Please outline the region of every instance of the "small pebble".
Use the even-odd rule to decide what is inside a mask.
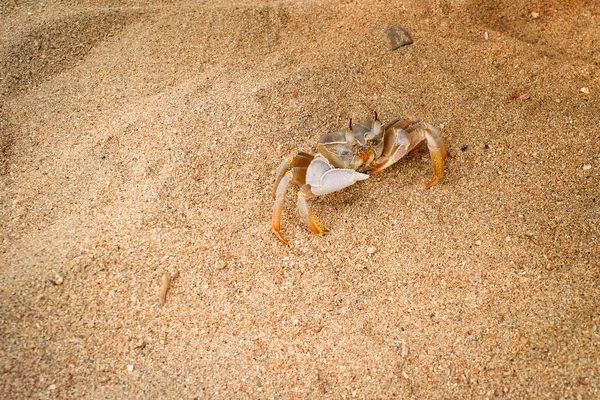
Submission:
[[[402,374],[402,376],[406,379],[408,379],[409,378],[407,373],[403,371]]]
[[[474,243],[478,246],[480,246],[482,243],[482,241],[480,240],[478,240]]]
[[[412,38],[408,31],[403,28],[399,26],[390,26],[387,31],[387,35],[391,46],[391,50],[395,50],[401,47],[412,44],[413,42]]]
[[[55,384],[51,384],[48,389],[51,391],[52,391],[56,390],[57,386]]]
[[[127,371],[131,373],[132,371],[133,373],[134,367],[134,366],[130,364],[131,365],[127,365]]]
[[[585,87],[581,87],[583,88],[580,88],[580,92],[585,94],[589,94],[590,92],[589,88]]]
[[[367,253],[372,255],[372,254],[376,253],[377,249],[375,248],[377,247],[371,246],[367,248]]]
[[[468,145],[462,145],[460,149],[460,150],[464,152],[465,151],[468,149]]]
[[[585,171],[589,170],[593,167],[589,164],[586,164],[581,168]]]
[[[530,14],[533,19],[538,19],[540,16],[540,14],[536,12],[531,12],[531,14]]]
[[[64,279],[62,276],[58,275],[57,275],[53,278],[51,278],[49,279],[50,283],[51,283],[56,286],[62,285],[64,281]]]

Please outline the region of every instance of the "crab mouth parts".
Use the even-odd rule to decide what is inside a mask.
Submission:
[[[370,163],[374,160],[375,156],[373,149],[369,148],[363,148],[361,149],[357,149],[356,153],[355,158],[361,161],[363,166]]]

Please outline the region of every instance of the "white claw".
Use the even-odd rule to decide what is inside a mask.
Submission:
[[[314,195],[322,195],[334,192],[340,190],[353,184],[358,181],[367,179],[369,175],[358,172],[352,169],[336,169],[323,157],[318,154],[308,167],[306,177],[306,182],[311,186],[311,190]]]
[[[347,187],[358,181],[367,179],[369,176],[351,169],[333,169],[326,172],[321,179],[321,184],[319,188],[311,187],[312,192],[316,195],[322,195],[337,191]]]
[[[329,170],[334,167],[322,156],[318,154],[312,161],[308,167],[306,173],[306,183],[312,187],[316,187],[320,186],[322,176]]]

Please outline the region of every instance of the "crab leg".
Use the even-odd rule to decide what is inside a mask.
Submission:
[[[444,166],[444,162],[447,156],[447,152],[445,144],[438,130],[433,126],[429,124],[421,122],[418,118],[412,117],[407,119],[394,121],[385,127],[385,139],[384,151],[381,158],[372,170],[374,172],[378,172],[390,166],[409,153],[419,148],[423,140],[426,140],[427,144],[433,164],[434,172],[434,178],[427,184],[426,188],[428,189],[435,185],[443,175]]]
[[[418,130],[422,131],[426,139],[428,148],[431,156],[434,170],[434,178],[427,184],[426,189],[428,189],[435,185],[443,175],[444,169],[444,163],[447,156],[447,150],[444,142],[438,130],[432,125],[425,123],[423,128]]]
[[[280,231],[281,219],[285,202],[286,195],[289,184],[293,183],[301,186],[306,184],[306,172],[309,165],[314,157],[309,153],[299,152],[295,155],[284,159],[278,169],[272,195],[275,200],[272,218],[272,230],[282,242],[287,244],[288,242],[283,236]]]
[[[310,187],[306,184],[298,193],[297,206],[300,214],[305,221],[308,228],[314,233],[320,236],[327,234],[329,232],[311,211],[307,201],[309,199],[309,195],[306,194],[306,190],[310,192]]]
[[[282,162],[278,168],[276,173],[276,177],[275,182],[273,187],[272,196],[273,199],[276,199],[277,191],[281,181],[284,176],[289,170],[289,165],[291,161],[292,157],[285,157]]]
[[[408,132],[400,128],[392,128],[393,132],[385,137],[385,147],[384,154],[380,159],[378,165],[372,171],[375,173],[380,171],[394,164],[408,153],[408,150],[411,143],[411,140]]]
[[[385,125],[384,130],[384,149],[382,156],[372,170],[374,172],[378,172],[392,165],[409,153],[419,148],[420,143],[425,137],[415,128],[420,122],[419,118],[414,117],[403,119],[397,119]]]
[[[313,158],[313,156],[307,153],[302,152],[298,152],[296,155],[287,157],[284,159],[278,168],[276,175],[276,179],[273,188],[272,196],[275,200],[277,189],[281,180],[288,170],[298,167],[303,168],[307,168]],[[304,182],[301,183],[304,184]]]
[[[289,184],[293,177],[292,171],[287,171],[280,179],[275,191],[275,201],[273,209],[272,220],[272,230],[276,235],[283,243],[288,244],[288,242],[283,236],[280,231],[281,225],[281,218],[283,210],[285,203],[285,199],[287,191]]]

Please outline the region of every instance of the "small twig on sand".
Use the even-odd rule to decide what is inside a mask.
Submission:
[[[162,307],[166,302],[166,298],[170,283],[171,279],[171,277],[169,273],[165,273],[162,277],[160,291],[159,299],[159,303]]]
[[[166,298],[170,285],[171,282],[179,277],[179,271],[177,270],[176,269],[172,275],[167,272],[164,273],[161,280],[161,284],[159,298],[159,303],[162,307],[166,302]]]

